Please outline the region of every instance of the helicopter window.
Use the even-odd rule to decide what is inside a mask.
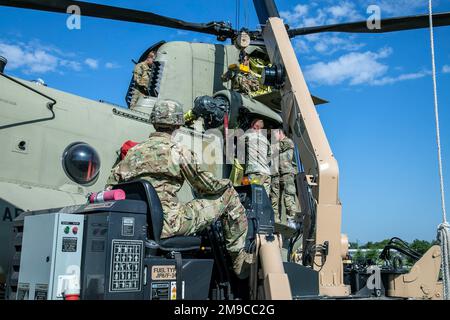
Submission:
[[[70,144],[63,153],[62,163],[65,173],[70,179],[79,184],[86,185],[93,184],[97,179],[100,169],[100,159],[98,153],[88,144],[81,142]]]

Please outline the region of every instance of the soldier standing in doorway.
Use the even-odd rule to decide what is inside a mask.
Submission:
[[[140,97],[149,95],[148,90],[149,83],[153,67],[154,61],[156,55],[154,51],[151,51],[148,55],[146,60],[142,62],[137,64],[134,69],[133,74],[134,85],[132,98],[130,104],[130,109],[134,109]]]

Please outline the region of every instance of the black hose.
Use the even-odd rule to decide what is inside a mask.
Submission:
[[[406,242],[399,238],[395,237],[393,237],[384,248],[380,254],[379,258],[385,261],[390,260],[391,256],[390,251],[391,249],[395,250],[412,259],[415,261],[417,261],[421,258],[421,254],[413,250]]]

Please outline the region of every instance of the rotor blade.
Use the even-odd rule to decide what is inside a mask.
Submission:
[[[72,11],[67,9],[71,6],[76,6],[80,8],[81,16],[87,16],[108,19],[131,22],[153,25],[186,30],[221,36],[231,36],[234,32],[229,25],[222,22],[211,22],[206,24],[202,23],[193,23],[163,16],[149,12],[140,11],[136,10],[110,6],[80,1],[60,0],[0,0],[0,5],[4,6],[37,10],[61,13],[67,13],[72,14]]]
[[[305,35],[326,32],[336,32],[359,33],[383,33],[408,30],[424,28],[428,28],[430,24],[429,21],[429,15],[425,14],[423,15],[409,16],[384,19],[381,20],[381,29],[369,29],[367,21],[363,21],[351,23],[338,24],[325,26],[306,27],[287,30],[291,38],[300,35]],[[434,27],[446,26],[450,25],[450,12],[445,13],[439,13],[433,14],[433,23]]]
[[[274,0],[253,0],[254,4],[260,24],[262,25],[266,24],[267,19],[270,17],[280,17],[279,12],[276,5]]]

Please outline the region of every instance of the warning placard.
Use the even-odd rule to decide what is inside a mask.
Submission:
[[[176,300],[177,298],[177,286],[175,281],[171,282],[170,300]],[[185,281],[182,281],[181,295],[181,299],[184,299],[185,297],[184,293],[185,291]]]
[[[153,266],[152,269],[152,280],[175,280],[176,278],[176,267],[173,265],[161,265],[157,266]]]
[[[126,292],[137,291],[141,290],[141,274],[143,250],[143,241],[139,240],[118,240],[114,239],[112,242],[111,263],[110,292],[117,291]]]
[[[34,300],[47,300],[48,289],[48,285],[46,284],[36,284],[35,289],[35,296]]]
[[[176,282],[171,282],[171,287],[170,300],[176,300],[177,298],[177,293]]]

